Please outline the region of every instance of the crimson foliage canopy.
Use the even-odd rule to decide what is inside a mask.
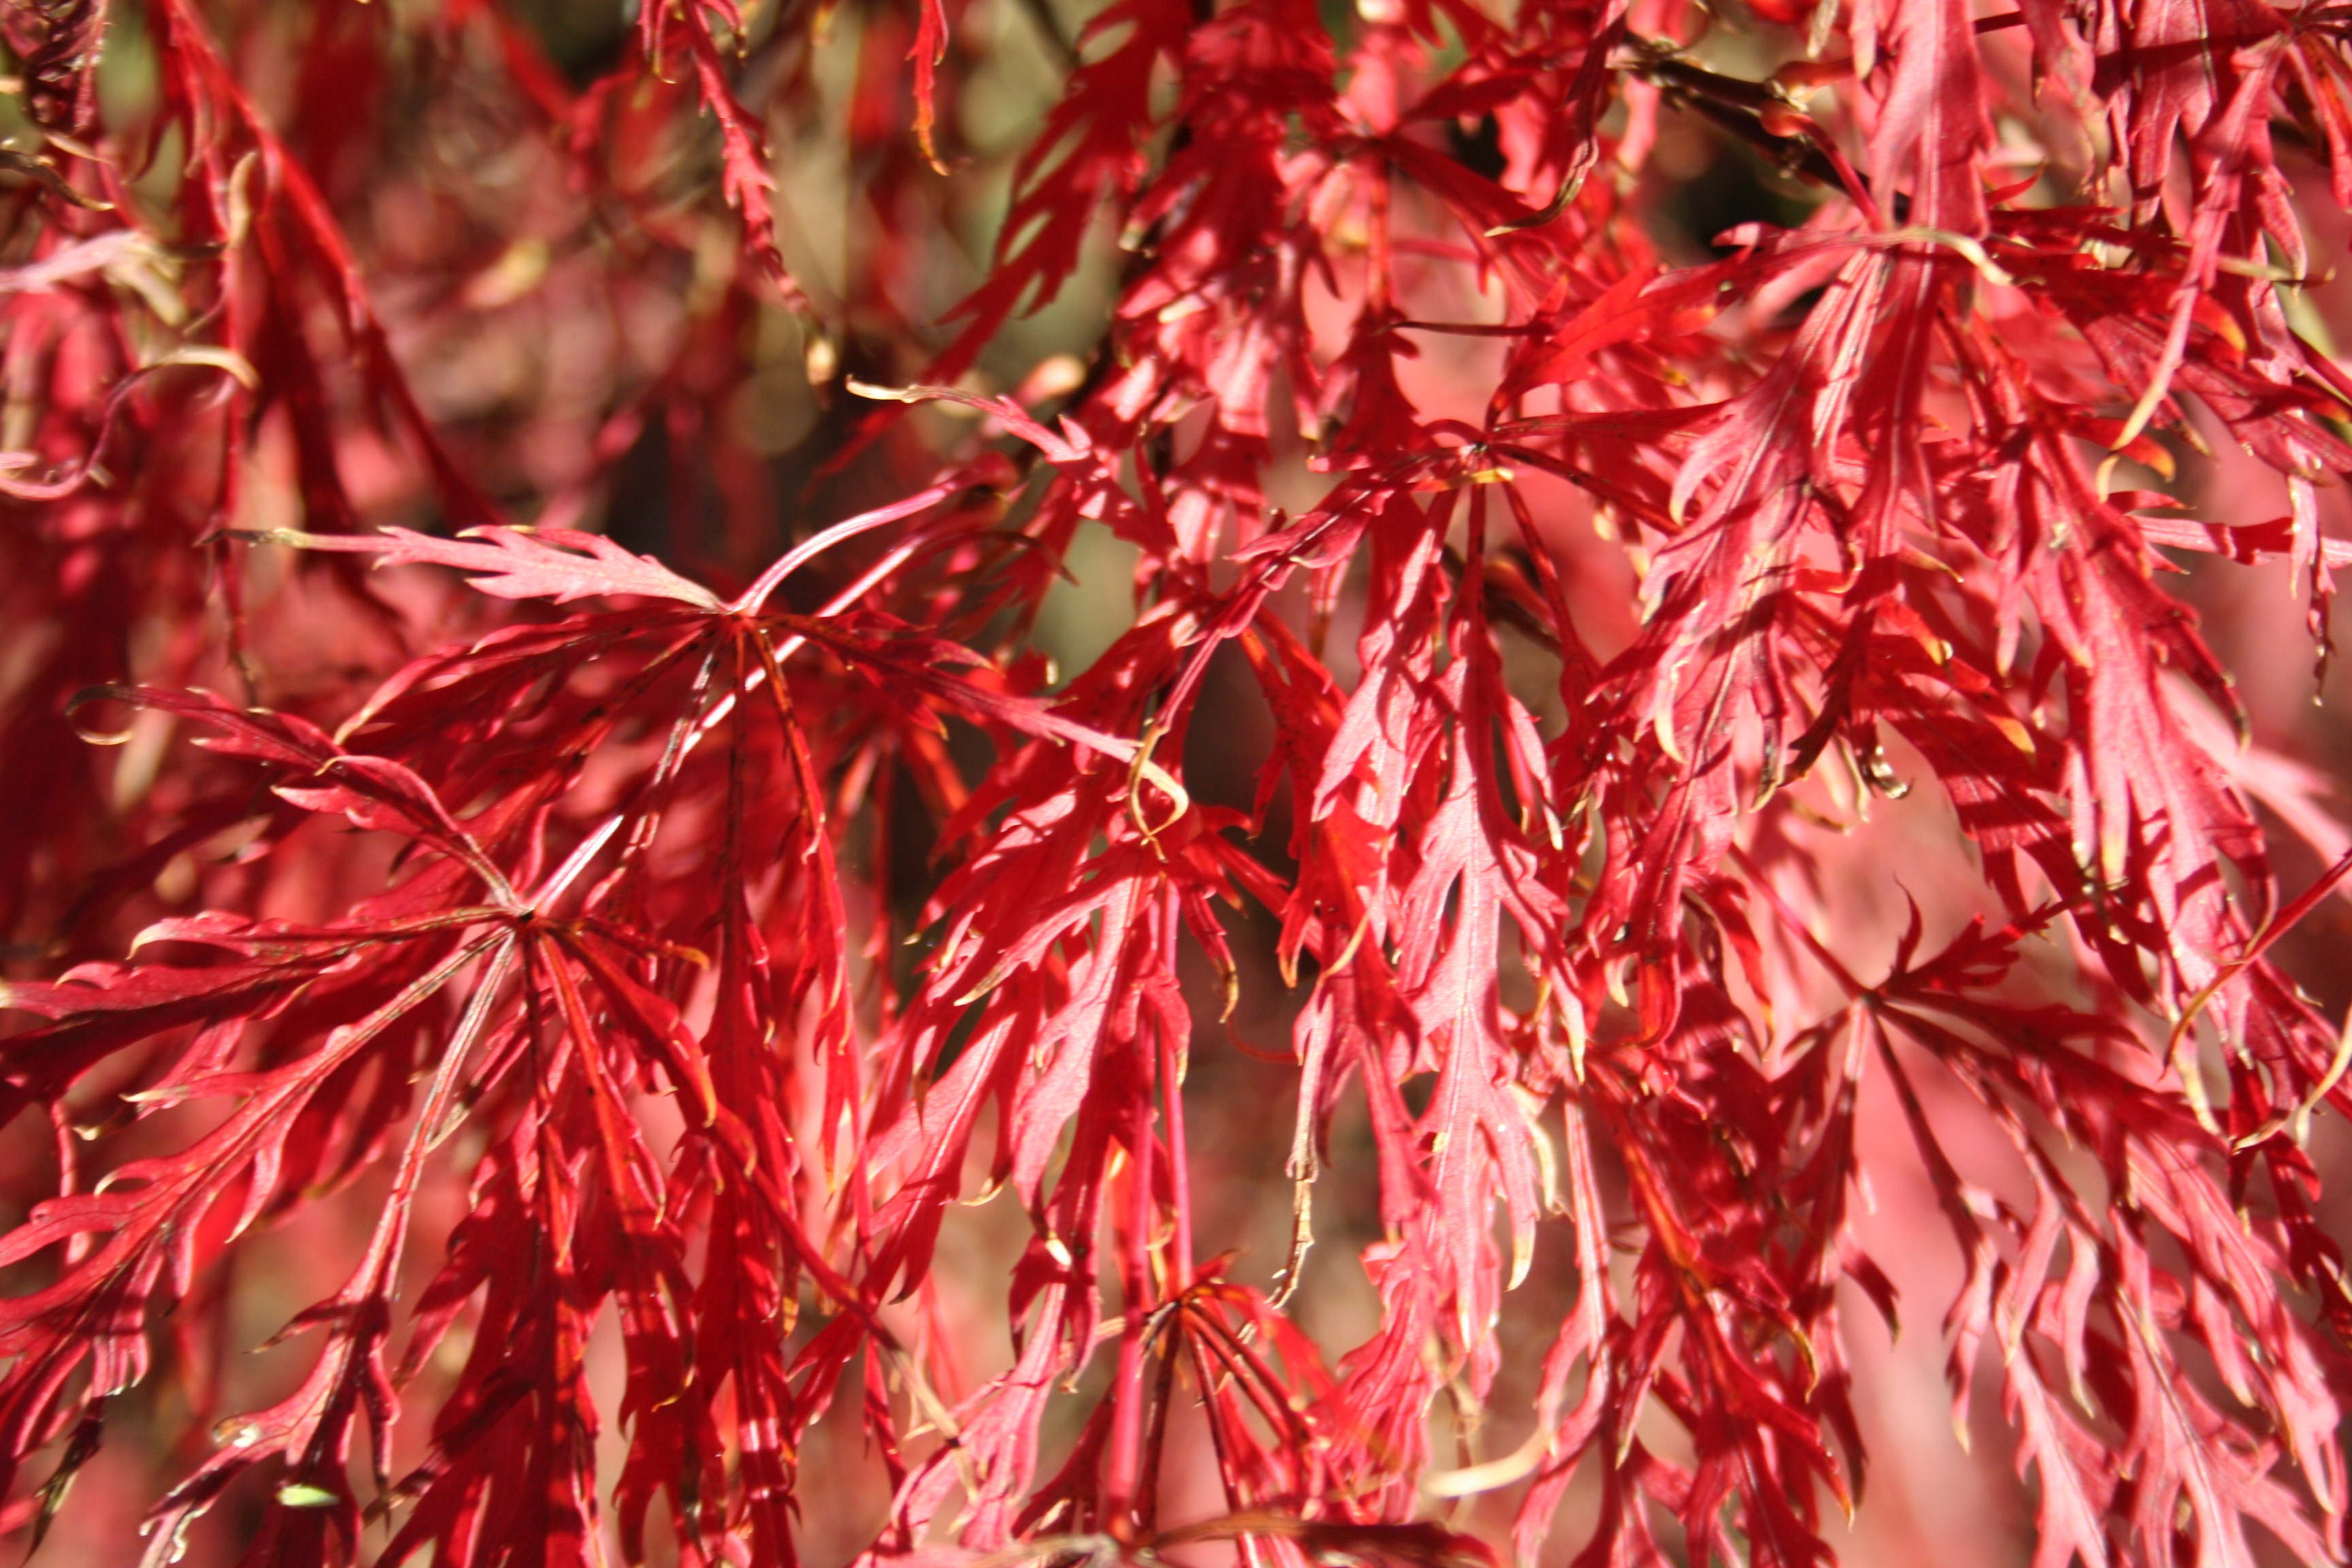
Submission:
[[[1890,1454],[1908,1498],[1973,1435],[2040,1568],[2340,1559],[2352,1300],[2320,1178],[2352,1041],[2273,961],[2352,865],[2319,774],[2251,740],[2238,688],[2165,574],[2252,574],[2324,656],[2352,412],[2327,288],[2352,205],[2352,10],[2326,0],[639,0],[625,9],[511,0],[8,0],[0,180],[0,1525],[47,1551],[279,1564],[1339,1563],[1812,1565],[1867,1539]],[[1923,1343],[1948,1384],[1924,1424],[1902,1360]]]

